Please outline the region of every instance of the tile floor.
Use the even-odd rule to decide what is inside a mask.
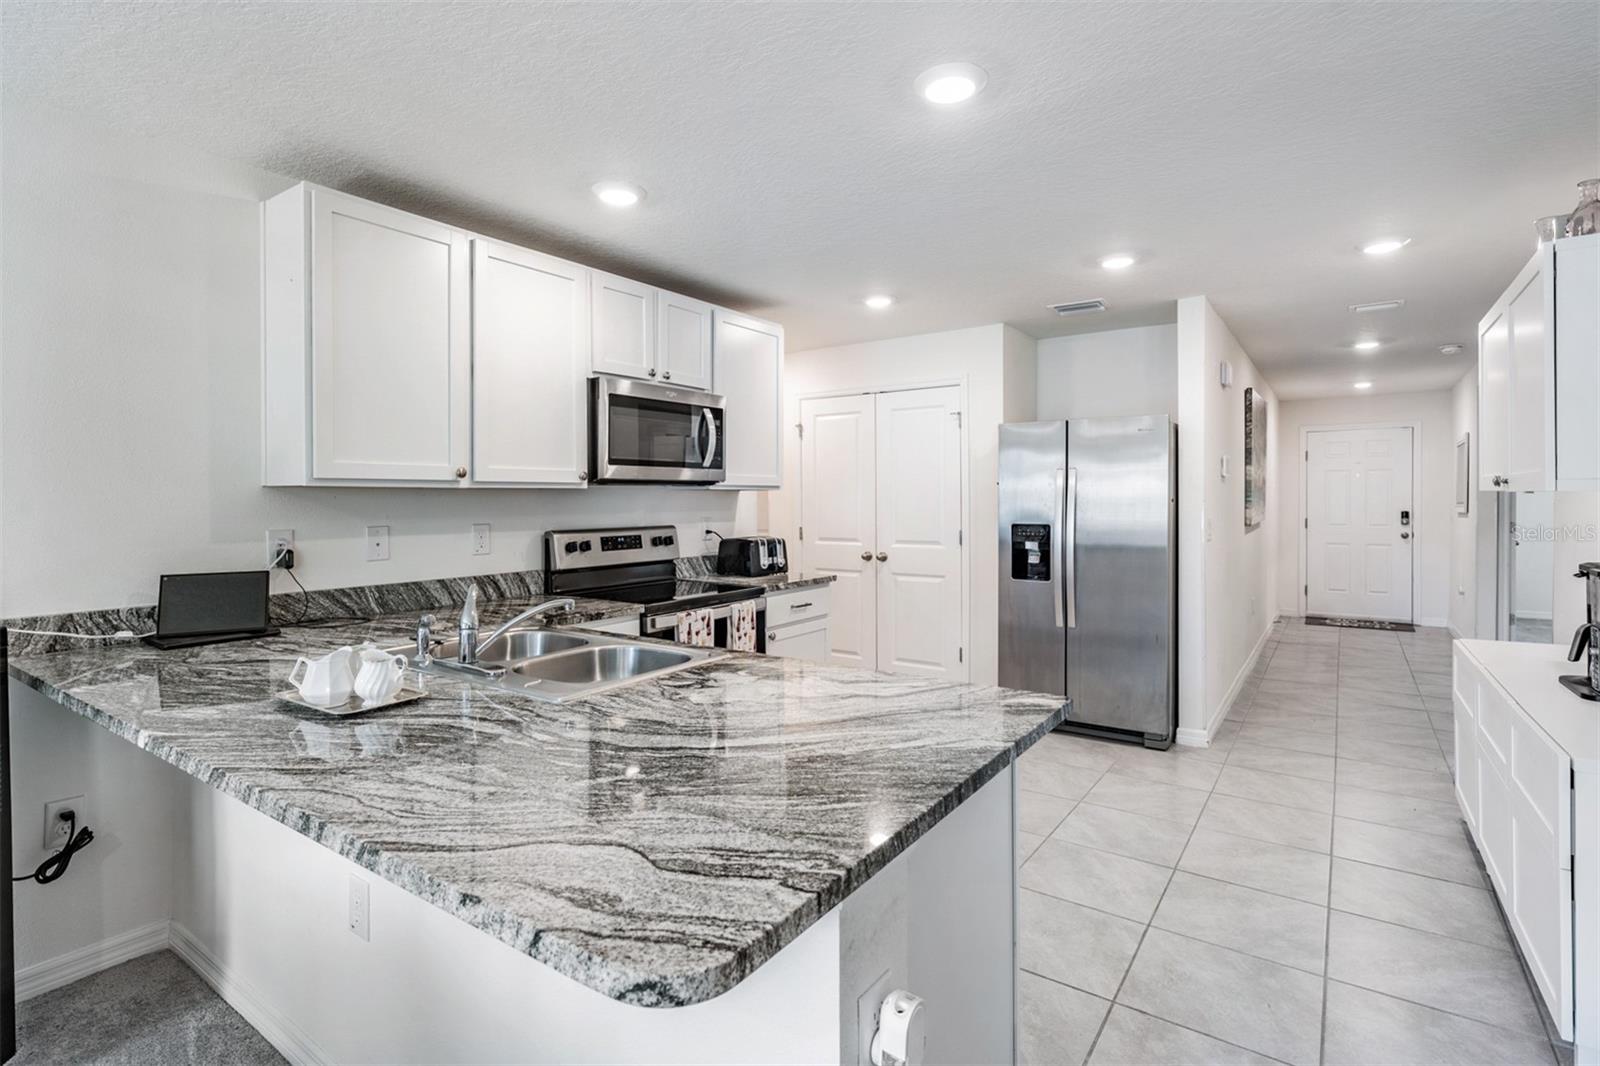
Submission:
[[[1454,806],[1451,773],[1450,643],[1445,630],[1406,634],[1344,630],[1281,622],[1211,748],[1158,752],[1057,733],[1021,759],[1020,1012],[1025,1063],[1554,1063],[1558,1057]]]

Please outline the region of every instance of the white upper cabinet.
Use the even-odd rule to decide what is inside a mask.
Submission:
[[[327,481],[459,483],[466,478],[470,445],[469,244],[467,236],[439,223],[304,183],[269,201],[264,210],[264,479],[267,484],[296,485]]]
[[[1479,488],[1488,491],[1600,490],[1600,421],[1593,412],[1600,409],[1600,235],[1563,239],[1541,247],[1479,324]]]
[[[625,278],[591,270],[592,370],[596,373],[613,374],[649,380],[657,376],[655,344],[655,290],[651,287]]]
[[[782,375],[784,348],[783,329],[780,325],[717,309],[713,315],[713,390],[725,398],[725,481],[717,487],[728,489],[773,488],[782,485]]]
[[[712,384],[712,344],[713,308],[704,302],[659,290],[656,295],[657,320],[656,327],[657,367],[660,379],[687,388],[710,389]]]
[[[547,255],[482,239],[472,240],[472,296],[472,477],[475,482],[580,488],[587,480],[586,395],[590,347],[590,273],[586,268]]]

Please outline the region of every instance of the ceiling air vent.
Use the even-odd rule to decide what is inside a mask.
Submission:
[[[1105,302],[1100,299],[1085,300],[1047,305],[1059,316],[1070,316],[1104,311],[1106,307]]]
[[[1401,299],[1349,305],[1348,310],[1354,313],[1367,313],[1400,309],[1405,305],[1405,301]]]

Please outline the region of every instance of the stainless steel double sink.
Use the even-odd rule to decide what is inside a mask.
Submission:
[[[478,648],[476,668],[463,668],[456,661],[460,646],[454,638],[435,645],[430,659],[420,663],[413,657],[411,661],[423,672],[475,681],[556,704],[678,671],[721,657],[724,653],[711,649],[646,644],[623,637],[546,627],[515,629]],[[396,654],[415,653],[414,647],[389,649]]]

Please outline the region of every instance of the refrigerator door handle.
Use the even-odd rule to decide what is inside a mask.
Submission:
[[[1062,546],[1065,518],[1066,468],[1057,468],[1055,472],[1055,535],[1051,538],[1052,554],[1052,573],[1051,590],[1054,607],[1054,623],[1057,630],[1064,627],[1063,605],[1064,593],[1063,585],[1064,577]]]
[[[1061,535],[1056,538],[1065,556],[1065,566],[1064,570],[1066,590],[1066,627],[1070,629],[1076,628],[1076,549],[1077,533],[1076,529],[1078,472],[1076,468],[1067,468],[1066,473],[1065,506],[1066,513]]]

